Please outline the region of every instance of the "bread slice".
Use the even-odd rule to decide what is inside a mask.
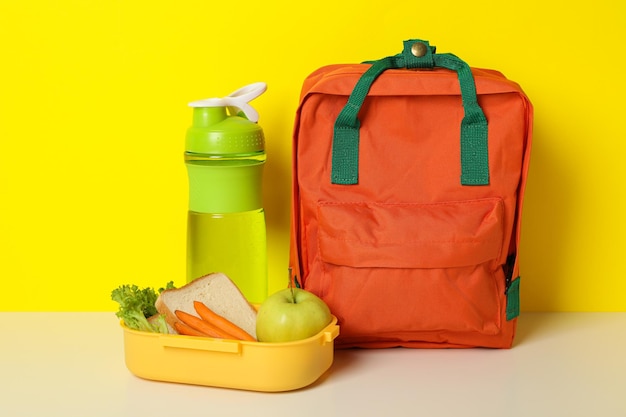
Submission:
[[[165,315],[166,322],[173,328],[175,322],[179,321],[175,314],[176,309],[198,316],[193,305],[194,301],[199,301],[203,303],[216,313],[226,318],[256,338],[256,311],[244,296],[234,282],[223,273],[213,273],[194,280],[182,287],[163,291],[158,297],[155,303],[155,307],[159,313]]]

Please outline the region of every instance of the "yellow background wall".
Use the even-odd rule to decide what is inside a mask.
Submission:
[[[172,279],[178,286],[184,284],[187,182],[182,156],[185,131],[190,122],[189,100],[224,95],[255,80],[268,82],[268,91],[254,102],[269,141],[264,194],[268,224],[271,291],[285,286],[288,251],[291,131],[301,83],[310,72],[325,64],[375,59],[400,52],[405,38],[426,38],[441,52],[453,52],[474,66],[495,68],[521,84],[535,105],[535,137],[524,219],[522,254],[522,310],[527,311],[626,311],[626,284],[624,263],[626,152],[624,50],[626,15],[623,0],[597,0],[591,3],[558,0],[417,2],[406,0],[379,3],[360,0],[296,2],[245,0],[226,2],[200,0],[171,2],[91,0],[35,0],[27,2],[6,0],[0,4],[0,311],[115,310],[109,291],[122,283],[159,286]]]

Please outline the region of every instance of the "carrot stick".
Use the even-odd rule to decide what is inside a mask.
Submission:
[[[203,321],[211,324],[225,332],[231,335],[236,339],[250,341],[256,341],[256,339],[244,330],[227,319],[211,310],[210,308],[203,303],[198,301],[194,301],[194,308]]]
[[[176,309],[175,314],[179,320],[190,327],[202,333],[206,336],[217,338],[222,338],[233,339],[234,337],[218,328],[203,320],[195,316],[185,312]]]
[[[195,336],[206,337],[207,335],[199,331],[194,329],[181,321],[174,323],[174,327],[179,334],[182,335]]]

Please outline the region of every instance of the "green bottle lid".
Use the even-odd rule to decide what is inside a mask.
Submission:
[[[259,116],[255,109],[250,106],[248,102],[259,96],[267,89],[267,85],[261,81],[241,88],[224,98],[211,98],[192,102],[188,105],[193,108],[193,122],[186,135],[186,152],[216,156],[226,156],[252,154],[264,151],[265,145],[263,130],[257,123]]]

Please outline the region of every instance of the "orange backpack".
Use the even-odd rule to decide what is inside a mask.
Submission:
[[[362,64],[325,66],[305,79],[294,127],[293,160],[292,221],[290,259],[294,284],[321,296],[339,320],[341,332],[335,343],[337,347],[512,347],[519,310],[519,246],[522,203],[529,161],[533,107],[519,86],[496,71],[472,68],[452,54],[440,54],[425,40],[407,40],[401,54]]]

